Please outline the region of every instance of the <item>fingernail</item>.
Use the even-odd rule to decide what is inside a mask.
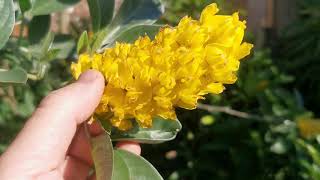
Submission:
[[[81,74],[78,80],[78,82],[88,83],[92,83],[94,81],[99,77],[97,76],[100,76],[99,72],[94,70],[89,70]]]

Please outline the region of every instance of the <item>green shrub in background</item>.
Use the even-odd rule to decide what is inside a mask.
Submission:
[[[276,62],[285,62],[280,66],[276,66],[271,55],[275,51],[269,50],[258,50],[242,64],[239,80],[236,86],[228,87],[228,91],[220,96],[209,96],[200,104],[199,109],[191,112],[179,110],[178,116],[184,125],[183,130],[174,141],[162,145],[144,146],[143,151],[143,156],[150,160],[166,179],[274,179],[278,180],[287,179],[320,179],[320,160],[319,143],[320,139],[316,131],[308,137],[300,135],[301,130],[314,132],[307,123],[314,122],[313,114],[304,108],[314,106],[314,100],[320,93],[315,88],[310,92],[305,87],[314,81],[313,87],[317,87],[316,58],[320,51],[317,47],[317,24],[319,8],[315,4],[319,1],[310,1],[300,9],[304,13],[293,31],[284,33],[284,46],[289,50],[280,52],[285,56]],[[15,69],[14,73],[17,77],[17,82],[25,82],[26,78],[19,78],[27,76],[29,80],[27,84],[21,85],[14,84],[2,85],[0,89],[0,150],[3,151],[7,146],[41,99],[49,92],[64,85],[70,80],[68,69],[70,63],[69,59],[74,59],[77,53],[76,44],[81,35],[76,33],[70,36],[56,34],[54,38],[49,31],[48,22],[50,13],[62,10],[75,4],[77,0],[68,0],[68,4],[58,1],[52,1],[52,9],[48,8],[40,1],[33,1],[33,5],[26,0],[19,0],[20,10],[16,10],[16,22],[20,22],[31,30],[28,38],[19,37],[10,39],[8,43],[0,50],[0,68],[5,69]],[[176,24],[178,19],[187,14],[197,17],[203,7],[213,2],[209,0],[166,0],[167,11],[162,18],[161,22]],[[92,27],[94,33],[107,22],[96,21]],[[231,10],[231,4],[226,1],[218,1],[225,11]],[[298,82],[300,93],[291,86],[294,82]],[[10,36],[3,33],[0,37],[0,42]],[[291,76],[284,72],[284,67],[288,67]],[[91,29],[82,29],[78,32]],[[7,22],[13,22],[10,18]]]
[[[60,87],[70,80],[68,73],[66,73],[66,68],[69,63],[66,60],[74,55],[75,44],[77,37],[69,35],[55,34],[49,32],[50,20],[50,13],[61,11],[79,2],[78,0],[69,1],[65,4],[58,1],[53,1],[48,4],[41,1],[34,1],[31,3],[27,0],[13,1],[15,2],[5,0],[0,3],[2,5],[1,9],[0,18],[1,25],[0,29],[2,33],[0,40],[0,45],[3,49],[0,49],[0,81],[6,83],[0,85],[0,151],[3,151],[24,123],[25,119],[30,116],[36,106],[43,97],[51,91]],[[18,37],[12,37],[9,39],[14,23],[20,23],[20,33]],[[24,28],[29,30],[29,35],[27,38],[23,37]],[[12,12],[7,14],[4,12]],[[5,70],[12,69],[9,71]]]
[[[304,96],[306,106],[319,115],[319,111],[320,107],[318,102],[320,101],[320,78],[317,74],[320,69],[320,37],[319,33],[320,25],[320,1],[316,0],[306,0],[302,1],[297,1],[298,7],[298,19],[286,28],[283,31],[280,38],[280,43],[277,47],[276,55],[280,57],[277,63],[289,73],[297,77],[293,85],[295,88],[299,89]]]

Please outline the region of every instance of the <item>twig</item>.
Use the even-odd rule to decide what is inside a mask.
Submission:
[[[218,106],[203,104],[199,103],[197,107],[199,109],[207,111],[211,113],[218,112],[220,112],[234,116],[246,119],[263,120],[264,120],[263,118],[257,115],[250,114],[245,112],[240,112],[242,111],[235,110],[227,106]]]

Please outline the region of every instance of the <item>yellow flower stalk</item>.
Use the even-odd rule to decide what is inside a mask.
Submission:
[[[78,62],[72,64],[71,69],[74,77],[77,79],[81,73],[89,69],[94,69],[100,71],[104,76],[106,80],[106,85],[104,93],[99,106],[96,111],[97,115],[109,112],[113,113],[113,117],[110,120],[111,124],[121,130],[127,130],[131,128],[132,124],[132,120],[136,120],[141,127],[150,127],[152,124],[152,118],[158,116],[168,119],[176,119],[175,108],[179,107],[187,109],[196,109],[198,99],[204,99],[204,95],[209,93],[218,94],[224,91],[224,84],[232,84],[237,80],[236,73],[239,68],[240,60],[249,54],[253,45],[248,43],[242,43],[244,35],[245,26],[245,22],[239,20],[238,12],[230,16],[224,15],[215,15],[219,11],[216,4],[211,4],[205,8],[201,15],[200,20],[194,20],[189,17],[184,17],[180,22],[177,27],[171,27],[167,26],[162,28],[152,41],[148,36],[138,38],[133,44],[123,43],[116,43],[115,47],[107,49],[101,54],[95,54],[91,56],[87,54],[80,55]]]

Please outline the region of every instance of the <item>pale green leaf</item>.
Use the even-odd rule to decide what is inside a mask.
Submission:
[[[81,35],[78,41],[77,46],[77,53],[79,54],[87,52],[89,47],[89,41],[87,31],[84,31]]]
[[[61,11],[65,9],[74,5],[80,1],[81,0],[32,0],[32,7],[28,12],[28,13],[33,16],[42,15],[52,14],[50,13]]]
[[[22,69],[18,68],[20,69],[4,70],[0,70],[0,84],[4,84],[2,83],[9,84],[25,84],[27,82],[28,76],[27,78],[27,73]]]
[[[13,2],[12,0],[0,0],[0,49],[3,47],[8,40],[13,30],[14,25],[15,21],[15,16]]]
[[[156,169],[146,160],[142,157],[129,152],[124,150],[116,149],[118,150],[114,150],[114,169],[112,177],[112,180],[163,180],[163,179]]]
[[[137,40],[139,36],[143,36],[147,35],[152,39],[154,39],[155,35],[157,34],[159,30],[162,26],[160,25],[140,25],[133,27],[123,32],[113,40],[112,39],[112,43],[113,45],[116,41],[119,42],[133,43],[136,39]]]
[[[173,140],[181,129],[182,128],[181,123],[177,120],[168,120],[158,117],[153,119],[153,124],[151,128],[142,128],[136,123],[134,123],[134,127],[131,130],[127,131],[122,131],[115,129],[114,128],[111,134],[111,139],[114,141],[132,141],[142,143],[151,144],[155,144]]]

